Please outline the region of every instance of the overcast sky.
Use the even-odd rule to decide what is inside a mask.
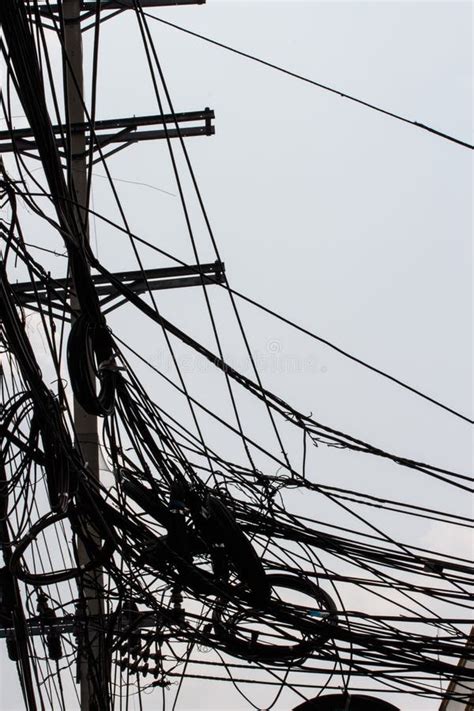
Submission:
[[[187,139],[187,143],[230,285],[472,418],[472,152],[157,23],[150,24],[176,110],[215,109],[216,136]],[[163,9],[152,13],[402,115],[472,142],[472,5],[462,2],[297,2],[207,0],[207,5]],[[402,455],[459,471],[471,469],[472,445],[469,426],[245,305],[240,310],[266,386],[306,413],[312,412],[318,420]],[[127,148],[108,162],[133,232],[190,264],[194,262],[164,142],[144,143]],[[102,25],[97,118],[158,113],[133,13],[125,13]],[[435,506],[468,516],[472,511],[471,500],[395,468],[320,448],[311,459],[313,480]],[[188,290],[159,294],[162,313],[211,347],[212,339],[201,293]],[[128,305],[109,319],[114,329],[152,362],[172,372],[163,340]],[[472,555],[472,539],[446,536],[442,526],[421,522],[402,532],[399,523],[373,512],[372,520],[403,540],[456,555]],[[191,682],[184,685],[178,711],[201,709],[243,710],[249,707],[229,685],[197,685]],[[190,389],[219,412],[231,416],[219,377],[179,349]],[[136,268],[124,237],[97,220],[91,224],[91,239],[101,261],[111,270]],[[216,287],[211,296],[227,358],[250,375],[243,347],[222,291]],[[240,402],[250,435],[276,449],[263,416],[243,397]],[[170,391],[137,364],[149,392],[183,419],[189,418]],[[93,186],[93,208],[115,219],[117,214],[100,165]],[[205,432],[225,457],[243,460],[239,444],[206,420]],[[189,197],[202,262],[215,260],[215,255],[194,201]],[[2,709],[15,711],[23,705],[2,659]],[[436,711],[438,701],[400,701],[403,711]],[[292,497],[296,512],[320,516],[321,504]],[[146,268],[169,264],[150,251],[142,250]],[[60,246],[58,238],[36,228],[37,243]],[[272,696],[251,690],[257,705],[265,709]],[[288,693],[274,707],[282,711],[298,701]],[[89,77],[92,32],[85,39],[86,73]],[[50,271],[62,277],[66,265],[51,258]],[[297,443],[289,437],[288,450],[296,453]],[[143,708],[158,708],[158,699]],[[38,358],[44,358],[37,338]],[[350,604],[365,604],[355,596]]]

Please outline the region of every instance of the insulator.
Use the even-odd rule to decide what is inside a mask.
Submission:
[[[139,656],[141,656],[141,641],[138,639],[137,641],[133,641],[135,642],[129,646],[129,654],[133,657],[131,658],[135,659]]]
[[[129,646],[128,642],[124,642],[119,648],[119,653],[122,657],[126,655],[128,655],[129,647]]]
[[[138,673],[139,669],[139,665],[135,662],[133,662],[128,664],[129,671],[132,673]]]
[[[140,639],[135,636],[136,635],[131,635],[129,638],[122,642],[122,643],[119,647],[119,652],[122,656],[132,654],[136,655],[141,646]]]
[[[159,686],[160,687],[168,687],[170,686],[170,682],[169,681],[165,681],[164,677],[162,677],[153,682],[152,686],[155,687]],[[162,673],[160,669],[160,674]]]
[[[18,647],[15,639],[7,637],[6,642],[8,655],[9,659],[13,661],[17,661],[19,660],[19,656]]]
[[[9,623],[10,622],[11,614],[15,606],[15,594],[13,577],[10,571],[7,567],[0,568],[0,617],[6,617]]]
[[[133,622],[136,618],[139,611],[137,603],[133,599],[129,598],[123,606],[123,618],[129,622]]]
[[[150,669],[151,674],[153,675],[156,680],[160,675],[162,671],[162,668],[159,666],[155,666]]]
[[[48,655],[51,660],[58,660],[62,658],[62,653],[61,638],[59,633],[48,628],[48,622],[55,620],[56,616],[55,612],[48,604],[48,598],[42,591],[38,595],[38,599],[37,608],[41,618],[41,622],[45,623],[47,633],[46,636],[46,642],[48,651]]]
[[[62,652],[61,639],[59,633],[51,633],[47,635],[47,639],[48,655],[51,660],[58,660],[62,658]]]
[[[174,605],[175,606],[179,606],[183,601],[183,597],[179,588],[174,588],[171,595],[171,601]]]

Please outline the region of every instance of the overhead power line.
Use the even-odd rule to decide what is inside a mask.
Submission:
[[[426,124],[411,119],[349,94],[344,93],[340,90],[297,73],[251,54],[235,48],[206,36],[171,22],[155,16],[149,13],[144,13],[150,18],[194,37],[238,55],[251,60],[289,76],[358,104],[389,117],[423,130],[468,149],[474,150],[474,145],[444,132],[438,130]]]
[[[471,424],[474,424],[474,420],[437,400],[384,371],[357,357],[346,351],[333,343],[298,324],[240,292],[232,289],[232,292],[238,297],[308,336],[332,349],[348,359],[381,376],[395,383],[401,387],[457,417]]]
[[[222,288],[244,301],[265,312],[300,332],[327,346],[344,357],[377,374],[462,420],[470,424],[474,424],[474,419],[449,406],[385,371],[369,363],[305,327],[293,321],[267,306],[245,294],[229,286],[227,279],[223,282],[219,282],[212,276],[208,275],[204,277],[205,283],[216,283]],[[89,208],[89,213],[122,232],[132,235],[133,239],[183,267],[191,266],[175,256],[161,249],[147,240],[135,234],[131,233],[104,215]],[[39,249],[36,245],[24,243]]]

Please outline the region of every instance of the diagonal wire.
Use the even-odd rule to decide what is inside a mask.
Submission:
[[[155,16],[149,13],[145,13],[149,18],[187,34],[195,37],[215,46],[219,47],[240,56],[258,63],[291,77],[343,98],[394,119],[421,129],[453,143],[472,150],[474,149],[474,145],[468,142],[436,129],[426,124],[413,120],[372,103],[343,92],[333,87],[287,69],[276,64],[235,48],[166,20]]]

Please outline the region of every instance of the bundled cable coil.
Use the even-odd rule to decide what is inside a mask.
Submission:
[[[213,612],[213,624],[217,637],[233,655],[249,660],[276,663],[299,663],[307,658],[330,638],[331,630],[337,619],[337,611],[335,603],[327,593],[308,579],[298,576],[279,573],[267,574],[267,580],[272,587],[273,597],[265,606],[252,608],[239,605],[235,608],[224,601],[219,601]],[[312,607],[295,606],[276,597],[276,588],[283,588],[292,592],[305,594],[312,599]],[[265,628],[272,629],[267,642]],[[302,623],[300,630],[298,625],[299,619]],[[286,624],[286,630],[281,628]]]
[[[109,331],[105,324],[93,322],[87,314],[82,314],[77,317],[72,326],[68,341],[67,354],[67,359],[72,388],[75,396],[80,404],[87,413],[99,416],[109,415],[113,411],[115,399],[116,382],[119,375],[113,354],[113,342]],[[101,385],[97,393],[96,384],[97,379]]]

